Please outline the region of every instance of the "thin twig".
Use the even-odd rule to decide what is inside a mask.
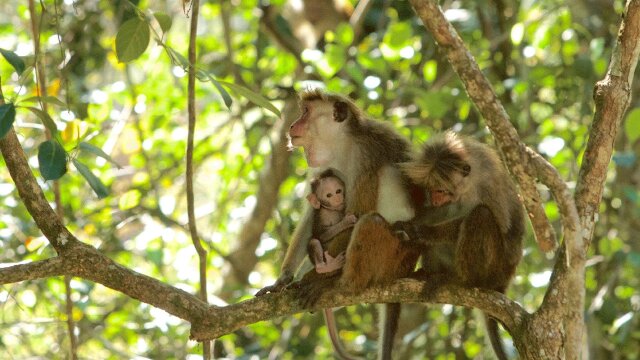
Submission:
[[[188,55],[190,65],[188,76],[188,138],[186,156],[186,173],[189,228],[193,244],[197,252],[199,259],[200,287],[199,296],[202,301],[207,302],[207,277],[206,273],[207,265],[207,252],[203,247],[197,231],[195,211],[193,180],[193,163],[194,139],[196,118],[195,101],[196,63],[196,50],[197,30],[199,7],[199,0],[193,0],[191,3],[191,12],[190,33]],[[203,341],[203,358],[207,360],[211,358],[211,342]]]

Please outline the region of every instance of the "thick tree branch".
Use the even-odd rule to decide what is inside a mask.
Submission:
[[[191,337],[197,340],[216,338],[250,324],[282,316],[286,316],[304,311],[318,311],[323,308],[347,306],[362,303],[389,303],[402,302],[421,303],[419,302],[449,304],[478,308],[501,322],[509,332],[519,331],[529,319],[529,315],[520,305],[501,294],[493,291],[478,289],[467,289],[455,286],[443,286],[428,294],[424,294],[426,283],[412,279],[400,279],[387,286],[371,287],[361,294],[354,296],[350,295],[342,289],[330,289],[320,297],[315,307],[311,309],[300,308],[298,290],[290,290],[255,298],[223,308],[211,308],[205,320],[197,324],[192,324]]]
[[[66,265],[60,257],[56,257],[40,261],[20,264],[3,267],[0,268],[0,285],[9,284],[24,281],[64,275],[69,270],[64,266]]]
[[[490,84],[479,68],[476,62],[453,27],[446,19],[442,11],[435,0],[410,0],[412,5],[425,26],[432,34],[439,47],[444,51],[450,63],[461,79],[469,96],[477,107],[484,118],[500,150],[504,156],[510,171],[517,179],[520,186],[521,194],[535,233],[536,240],[543,251],[551,251],[557,247],[557,242],[554,231],[543,209],[541,200],[532,175],[527,170],[527,163],[526,148],[519,140],[518,134],[512,125],[509,117]]]
[[[608,167],[613,150],[614,143],[624,115],[630,104],[632,83],[640,52],[640,0],[631,0],[627,3],[607,74],[603,80],[597,83],[594,90],[595,112],[589,135],[589,140],[583,158],[576,190],[576,201],[582,224],[585,229],[584,237],[585,247],[590,244],[593,234],[593,230],[602,196]]]
[[[176,316],[189,321],[200,318],[207,307],[206,303],[179,289],[170,286],[150,277],[140,274],[121,265],[101,254],[94,248],[81,242],[71,234],[48,203],[31,170],[14,130],[10,130],[0,141],[0,151],[21,198],[27,209],[42,232],[59,254],[59,260],[52,259],[41,262],[2,269],[0,273],[4,282],[9,282],[32,279],[38,274],[47,275],[69,275],[76,276],[99,283],[134,298],[162,309]],[[22,278],[19,272],[13,280],[6,269],[24,269]],[[63,269],[63,274],[57,271]],[[50,266],[54,267],[46,270]]]

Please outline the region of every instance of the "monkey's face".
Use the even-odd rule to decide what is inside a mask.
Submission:
[[[290,148],[299,147],[303,147],[308,164],[311,168],[330,166],[342,149],[340,145],[345,134],[344,122],[335,119],[334,106],[332,102],[315,100],[317,101],[303,101],[301,104],[302,115],[291,126],[289,133],[289,144]]]
[[[323,207],[337,211],[343,211],[345,207],[345,196],[344,185],[341,180],[335,177],[328,177],[320,180],[316,193],[316,195]]]

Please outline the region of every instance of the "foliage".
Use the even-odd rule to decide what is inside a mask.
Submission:
[[[197,257],[185,228],[186,72],[191,66],[186,59],[189,20],[180,2],[43,1],[44,17],[39,29],[47,93],[38,92],[34,68],[33,35],[27,26],[30,14],[23,2],[12,0],[0,4],[4,16],[0,21],[0,79],[6,103],[0,107],[0,138],[13,126],[32,164],[46,180],[59,179],[66,222],[74,234],[121,264],[195,294],[197,286]],[[220,2],[202,3],[198,39],[195,186],[198,227],[208,251],[210,302],[233,303],[248,297],[277,277],[284,249],[301,214],[306,164],[300,153],[292,153],[288,178],[280,185],[278,201],[255,249],[255,268],[246,279],[226,280],[235,268],[228,258],[236,251],[238,234],[251,218],[275,144],[274,134],[289,90],[324,84],[328,90],[350,95],[370,116],[388,121],[416,144],[449,127],[490,142],[483,124],[457,77],[405,2],[376,2],[367,14],[360,31],[341,20],[321,37],[318,45],[293,52],[268,31],[270,10],[279,14],[272,29],[287,29],[285,36],[296,41],[296,23],[302,17],[283,1],[272,1],[269,7],[254,1],[242,1],[228,7]],[[575,179],[593,113],[592,88],[605,73],[618,23],[614,10],[556,0],[512,3],[502,10],[495,1],[443,3],[449,17],[493,84],[524,141],[547,157],[566,179]],[[637,275],[640,268],[640,187],[640,111],[630,110],[610,168],[587,271],[587,318],[593,358],[638,358],[640,285]],[[189,325],[157,309],[85,280],[73,279],[71,285],[81,358],[183,358],[202,352],[199,344],[189,341]],[[57,358],[68,350],[63,279],[53,278],[1,286],[0,349],[14,359],[30,356]],[[487,354],[480,317],[474,311],[448,306],[408,306],[403,312],[401,358],[478,358]],[[218,340],[216,353],[231,358],[332,358],[326,331],[318,314],[303,314],[253,325]],[[7,172],[0,172],[0,262],[4,264],[39,260],[55,255],[26,211]],[[529,231],[524,258],[508,295],[532,311],[541,303],[554,259],[540,252]],[[355,350],[370,353],[376,348],[376,311],[363,305],[337,311],[342,338]],[[558,209],[550,198],[544,209],[559,229]],[[45,183],[48,198],[52,198],[53,181]],[[66,175],[68,161],[75,164]],[[640,105],[634,96],[632,108]]]

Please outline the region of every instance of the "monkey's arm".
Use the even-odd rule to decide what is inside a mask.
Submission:
[[[475,208],[476,204],[467,204],[461,201],[456,202],[437,207],[426,207],[420,210],[420,213],[411,221],[417,225],[426,226],[439,226],[465,217]]]
[[[329,227],[319,236],[319,240],[323,243],[331,239],[341,232],[349,228],[354,226],[354,225],[357,220],[357,216],[350,214],[344,217],[341,221]]]
[[[260,290],[255,295],[260,296],[272,292],[278,292],[282,290],[293,281],[295,273],[307,254],[308,244],[312,236],[313,210],[311,206],[306,203],[303,216],[293,233],[291,241],[284,258],[279,277],[273,285],[267,286]]]

